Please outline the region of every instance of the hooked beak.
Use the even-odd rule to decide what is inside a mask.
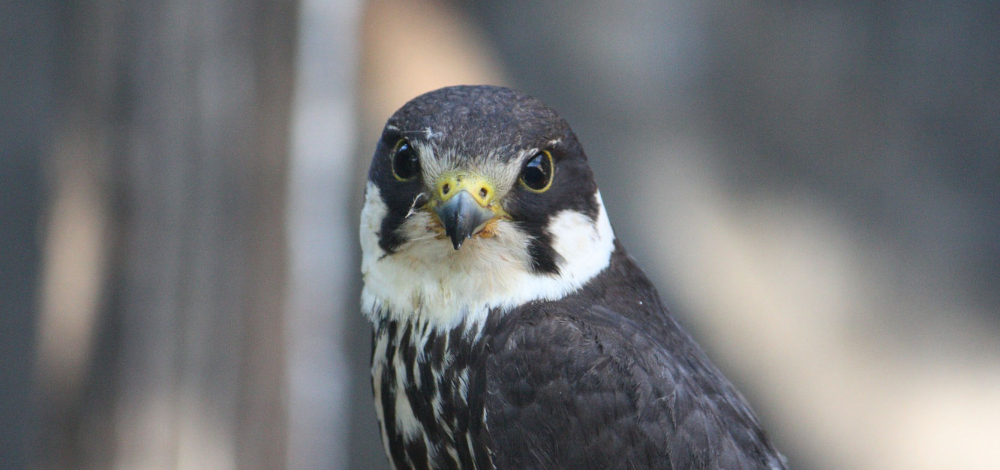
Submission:
[[[435,204],[433,209],[452,243],[455,250],[459,250],[465,241],[483,230],[487,223],[498,216],[498,209],[493,202],[494,190],[492,186],[483,179],[473,175],[459,173],[445,176],[440,179],[436,186],[436,198],[439,202]]]
[[[488,221],[494,217],[493,212],[480,206],[468,191],[461,191],[443,204],[438,206],[435,211],[441,221],[447,235],[451,240],[455,250],[459,249],[464,242],[482,229]]]

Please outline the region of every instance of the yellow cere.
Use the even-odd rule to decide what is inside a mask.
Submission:
[[[468,191],[480,205],[485,208],[489,208],[497,213],[500,208],[498,204],[494,206],[495,194],[494,185],[482,176],[466,172],[451,172],[443,175],[438,179],[435,185],[436,199],[440,202],[444,202],[463,190]]]

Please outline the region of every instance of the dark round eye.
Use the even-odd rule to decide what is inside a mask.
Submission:
[[[553,170],[553,164],[551,154],[547,151],[540,151],[530,158],[521,173],[519,180],[529,190],[540,193],[548,190],[552,182]]]
[[[396,145],[393,156],[392,165],[392,171],[397,180],[402,181],[409,181],[418,175],[420,171],[420,166],[417,154],[409,142],[405,140],[400,140]]]

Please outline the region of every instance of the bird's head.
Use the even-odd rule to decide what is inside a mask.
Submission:
[[[577,288],[608,264],[614,237],[584,152],[566,121],[538,100],[506,88],[487,86],[464,86],[439,89],[411,100],[389,118],[375,151],[368,177],[361,229],[366,310],[378,314],[447,316],[450,322],[463,311],[516,305],[536,299],[557,298]]]

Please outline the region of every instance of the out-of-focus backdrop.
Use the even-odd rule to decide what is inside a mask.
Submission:
[[[419,93],[449,84],[502,83],[536,95],[566,116],[587,150],[618,236],[655,281],[674,313],[750,400],[795,469],[1000,469],[1000,2],[733,2],[525,0],[507,2],[388,0],[269,0],[97,1],[14,0],[1,6],[0,110],[0,467],[48,469],[385,469],[367,378],[370,330],[358,311],[359,259],[356,229],[365,172],[382,123],[392,111]]]

